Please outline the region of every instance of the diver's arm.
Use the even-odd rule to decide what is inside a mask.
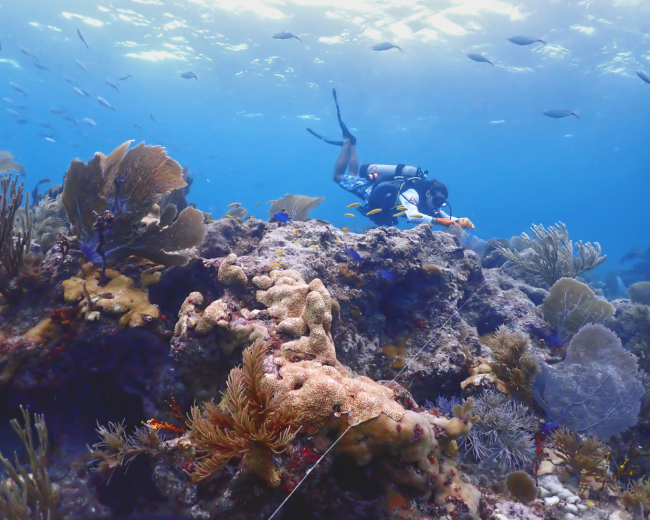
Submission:
[[[418,223],[423,223],[431,224],[433,220],[433,217],[420,213],[417,205],[419,201],[419,198],[415,190],[407,190],[399,196],[400,203],[405,207],[406,216],[409,222]],[[413,216],[418,215],[420,216]]]
[[[434,214],[435,217],[453,221],[454,222],[456,222],[460,219],[457,217],[453,217],[448,215],[443,211],[439,208]]]

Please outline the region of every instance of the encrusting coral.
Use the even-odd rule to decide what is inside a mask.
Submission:
[[[520,331],[510,331],[503,325],[485,342],[492,350],[492,360],[490,367],[499,380],[504,383],[506,388],[511,396],[530,401],[532,397],[532,384],[540,369],[539,363],[536,357],[531,351],[531,341],[529,335]]]
[[[87,321],[93,321],[100,318],[100,312],[112,315],[121,316],[118,323],[122,327],[139,327],[158,319],[160,315],[160,310],[149,302],[147,292],[137,288],[133,279],[111,269],[107,269],[105,274],[109,281],[106,285],[100,285],[101,279],[101,271],[90,262],[83,265],[78,275],[62,282],[65,301],[69,303],[78,303],[80,312]]]
[[[105,233],[103,249],[108,260],[118,261],[132,255],[140,256],[164,265],[181,265],[187,262],[187,257],[173,252],[199,245],[205,236],[204,214],[189,206],[176,215],[176,206],[171,203],[162,208],[158,205],[164,196],[187,185],[178,163],[168,157],[162,147],[140,144],[127,153],[127,149],[132,141],[127,141],[118,147],[108,156],[98,153],[86,164],[78,160],[73,160],[65,177],[62,199],[68,218],[83,250],[91,261],[97,262],[100,254],[98,248],[100,237],[95,225],[97,217],[108,211],[116,218],[110,230]]]

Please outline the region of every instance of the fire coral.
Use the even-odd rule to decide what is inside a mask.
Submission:
[[[187,256],[173,252],[199,245],[205,236],[205,229],[203,213],[191,207],[187,207],[177,215],[177,207],[170,202],[173,198],[165,196],[176,190],[181,190],[187,186],[179,164],[167,156],[164,148],[157,146],[147,146],[143,143],[126,152],[132,141],[128,141],[117,147],[108,157],[98,152],[87,164],[77,159],[72,161],[65,177],[62,201],[71,225],[81,244],[81,248],[96,265],[102,260],[97,250],[99,236],[93,227],[97,215],[103,215],[107,209],[117,218],[113,227],[104,234],[105,242],[104,249],[107,261],[119,261],[131,255],[137,255],[167,266],[186,264]]]

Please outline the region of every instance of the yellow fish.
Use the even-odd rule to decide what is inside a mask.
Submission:
[[[406,209],[406,207],[402,205],[399,205],[395,207],[397,208],[395,209],[404,210]]]
[[[253,215],[248,216],[250,217],[246,217],[249,218],[255,218],[255,216]]]
[[[412,215],[411,216],[411,217],[416,218],[423,218],[423,215],[419,214],[414,214]]]
[[[294,230],[293,233],[294,234],[299,231],[300,231],[300,228],[298,228]]]
[[[271,263],[270,266],[279,267],[277,268],[282,267],[281,264],[277,263]]]
[[[407,212],[404,211],[402,211],[398,213],[393,215],[393,217],[397,217],[402,216]]]
[[[258,202],[255,207],[258,207],[261,203],[262,202]]]
[[[246,214],[247,212],[247,210],[245,209],[241,212],[240,216],[242,216]]]
[[[356,202],[351,204],[347,206],[346,207],[346,208],[350,208],[358,206],[362,205],[361,204],[360,202]]]
[[[355,217],[355,215],[350,213],[345,213],[344,216]]]
[[[275,252],[273,253],[275,254],[283,254],[284,252],[283,250],[279,250]]]
[[[315,245],[310,245],[309,247],[313,248],[317,248],[319,246]]]
[[[241,203],[237,202],[230,204],[226,207],[237,207],[241,206]]]
[[[349,228],[343,227],[342,229],[344,233],[348,233],[349,230],[347,229]]]
[[[277,201],[275,200],[271,200],[266,203],[267,204],[271,204]]]
[[[337,245],[339,245],[341,243],[341,239],[339,238],[338,237]]]
[[[232,215],[228,214],[225,216],[229,218],[234,218]]]
[[[382,211],[382,209],[381,208],[377,208],[368,212],[366,215],[370,215],[378,213]]]
[[[292,243],[300,244],[298,243],[301,243],[297,240]]]

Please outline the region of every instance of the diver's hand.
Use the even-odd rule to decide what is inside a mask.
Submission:
[[[461,225],[454,221],[447,219],[440,218],[436,218],[435,221],[436,224],[447,227],[451,225],[455,225],[459,227]]]
[[[467,229],[474,229],[475,227],[469,218],[459,218],[458,223],[462,228]]]

